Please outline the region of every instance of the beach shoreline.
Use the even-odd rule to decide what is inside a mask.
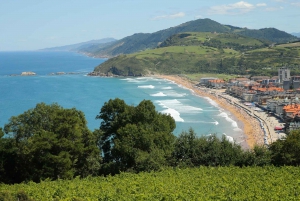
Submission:
[[[247,149],[252,148],[256,145],[264,145],[264,134],[259,122],[256,118],[240,107],[238,107],[233,104],[225,97],[221,96],[222,90],[213,90],[205,88],[201,88],[194,86],[198,83],[194,83],[186,78],[176,75],[156,75],[156,77],[169,80],[176,83],[176,84],[186,88],[193,91],[197,95],[204,98],[206,97],[217,103],[219,107],[230,113],[234,119],[238,123],[238,127],[243,130],[243,140],[237,141],[238,139],[235,138],[235,141],[240,144],[243,148]]]

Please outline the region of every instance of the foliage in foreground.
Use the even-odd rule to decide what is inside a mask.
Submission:
[[[105,103],[96,119],[102,119],[101,125],[99,131],[96,130],[95,133],[99,132],[101,137],[99,143],[99,144],[103,154],[103,161],[105,164],[102,169],[105,174],[113,174],[128,170],[137,171],[159,170],[161,166],[167,165],[167,159],[170,157],[173,150],[173,144],[175,137],[172,133],[176,126],[175,121],[170,115],[160,113],[156,111],[153,103],[148,100],[144,100],[137,105],[136,107],[127,105],[123,100],[116,98]]]
[[[83,112],[79,111],[74,108],[70,109],[65,109],[56,104],[48,105],[42,103],[36,105],[35,109],[31,109],[18,116],[11,117],[10,122],[4,126],[4,131],[9,137],[0,139],[0,182],[12,183],[26,181],[39,181],[47,178],[56,179],[61,178],[66,180],[78,175],[82,176],[93,175],[95,170],[98,171],[100,162],[100,151],[97,146],[97,137],[87,128],[87,124]]]
[[[76,200],[239,200],[300,200],[300,186],[297,178],[300,173],[299,167],[279,167],[267,166],[265,167],[246,167],[242,168],[234,167],[206,167],[183,169],[167,169],[161,172],[141,173],[137,174],[129,173],[121,173],[120,175],[104,177],[89,177],[81,180],[78,178],[71,180],[43,181],[38,184],[31,182],[27,184],[5,185],[0,185],[0,200],[17,200],[17,197],[21,195],[27,200],[31,199],[40,201],[47,200],[63,200],[67,201]]]
[[[231,166],[266,166],[271,165],[280,166],[289,165],[300,166],[300,130],[291,132],[286,139],[277,141],[268,148],[256,146],[253,150],[243,150],[239,145],[229,142],[225,137],[221,139],[213,135],[208,137],[198,137],[191,128],[188,132],[182,132],[177,138],[172,133],[175,127],[175,121],[171,116],[157,112],[152,102],[145,100],[135,106],[129,106],[121,99],[114,99],[105,103],[97,117],[102,120],[100,128],[92,132],[88,130],[84,114],[74,108],[70,109],[64,109],[56,104],[48,105],[42,103],[18,116],[11,118],[9,123],[5,125],[4,132],[11,137],[3,137],[3,131],[0,127],[0,182],[9,183],[17,183],[29,181],[39,182],[46,179],[54,180],[59,179],[72,179],[78,176],[82,178],[89,176],[108,175],[114,175],[123,172],[144,172],[158,171],[168,167]]]

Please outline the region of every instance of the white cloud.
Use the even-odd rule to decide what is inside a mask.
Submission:
[[[266,4],[265,3],[261,3],[254,5],[244,1],[242,1],[232,4],[223,5],[215,6],[211,7],[208,11],[209,14],[221,14],[234,15],[247,13],[258,7],[266,6]]]
[[[171,19],[180,18],[185,16],[185,13],[183,12],[178,12],[178,13],[167,15],[155,16],[157,17],[152,18],[152,20],[156,20],[167,19]]]
[[[291,3],[291,5],[295,6],[300,7],[300,2],[295,2],[297,3]]]
[[[268,5],[265,3],[259,3],[255,5],[258,7],[263,7]]]
[[[264,10],[268,11],[275,11],[284,9],[284,7],[269,7]]]

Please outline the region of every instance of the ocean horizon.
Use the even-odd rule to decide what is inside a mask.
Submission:
[[[187,131],[192,127],[199,136],[206,135],[215,134],[220,137],[225,134],[232,137],[238,142],[244,140],[242,125],[227,111],[219,107],[215,102],[208,98],[198,96],[191,91],[171,81],[154,77],[93,77],[87,76],[87,73],[93,71],[94,67],[105,61],[105,59],[94,58],[71,52],[57,52],[32,51],[28,52],[0,52],[0,120],[0,127],[9,122],[9,117],[18,115],[30,109],[35,107],[37,103],[45,102],[46,104],[57,103],[65,108],[75,108],[84,112],[87,120],[89,129],[93,130],[100,127],[100,120],[95,119],[104,103],[110,99],[119,98],[124,100],[128,105],[136,105],[143,100],[151,100],[154,104],[158,112],[169,114],[176,120],[176,127],[174,134],[178,136],[182,131]],[[37,74],[34,76],[10,76],[20,74],[29,71]],[[56,75],[57,72],[71,73],[72,74]]]

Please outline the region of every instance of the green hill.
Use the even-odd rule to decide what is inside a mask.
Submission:
[[[122,54],[129,54],[141,51],[148,49],[152,49],[157,47],[161,43],[171,36],[175,34],[186,32],[200,32],[233,33],[238,33],[239,35],[246,36],[254,38],[261,40],[268,41],[271,43],[278,43],[294,41],[298,38],[282,31],[272,28],[268,28],[256,30],[249,29],[245,28],[241,28],[228,25],[223,25],[217,22],[210,19],[197,19],[199,20],[190,21],[177,26],[162,30],[152,33],[138,33],[124,38],[104,47],[95,48],[95,46],[91,47],[87,47],[79,51],[84,53],[100,57],[106,56],[107,57],[111,57]]]
[[[269,47],[269,43],[259,40],[231,33],[223,33],[199,32],[188,32],[174,35],[170,37],[162,43],[156,49],[148,50],[132,54],[118,56],[110,59],[95,68],[95,72],[106,74],[113,74],[125,76],[139,76],[147,74],[156,73],[172,74],[205,73],[247,74],[259,74],[276,75],[277,71],[277,67],[286,66],[290,66],[295,69],[295,73],[299,72],[300,60],[300,43],[292,43]]]

